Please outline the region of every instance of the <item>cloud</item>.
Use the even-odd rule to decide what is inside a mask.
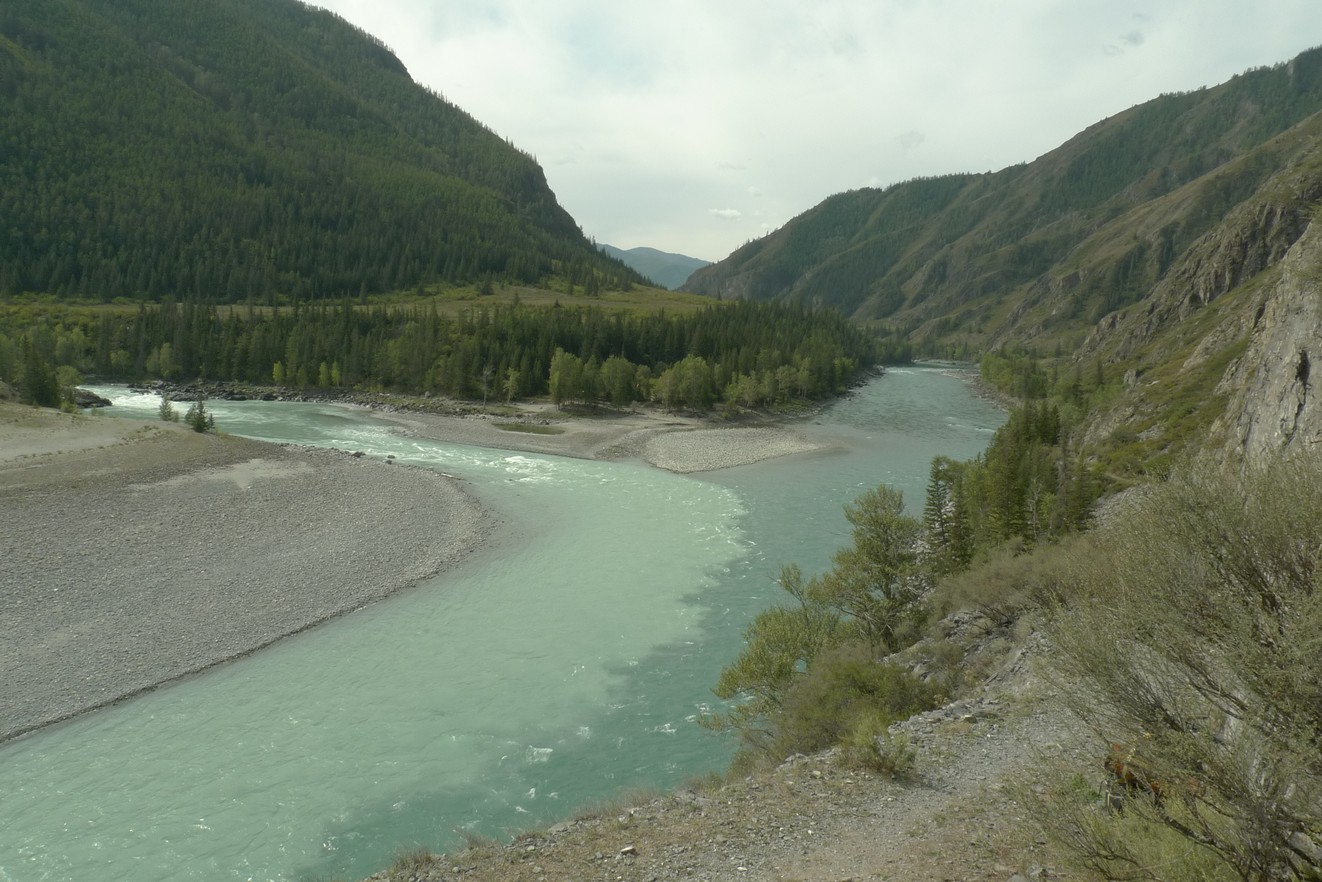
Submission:
[[[920,132],[914,130],[910,130],[896,137],[896,139],[902,151],[907,152],[921,145],[927,138]]]
[[[1107,0],[1008,0],[1003,4],[971,4],[957,0],[817,0],[809,5],[781,0],[659,0],[645,5],[594,0],[389,0],[315,0],[391,45],[416,80],[440,93],[541,163],[555,195],[590,237],[622,246],[644,245],[717,259],[770,226],[778,226],[835,193],[873,183],[884,186],[920,176],[995,170],[1038,157],[1098,120],[1162,93],[1213,85],[1251,67],[1288,60],[1316,39],[1316,0],[1183,0],[1147,7],[1141,15]],[[754,197],[758,212],[709,206],[747,206]]]

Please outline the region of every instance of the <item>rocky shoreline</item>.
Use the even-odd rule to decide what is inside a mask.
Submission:
[[[525,831],[506,841],[476,841],[451,854],[408,853],[364,882],[543,882],[572,879],[587,882],[647,882],[696,878],[709,882],[839,882],[843,880],[913,882],[1026,882],[1071,876],[1067,855],[1027,818],[1022,800],[1046,769],[1088,767],[1095,746],[1037,670],[1039,656],[1049,650],[1041,639],[1030,639],[1006,657],[997,647],[1007,633],[975,639],[969,651],[997,659],[991,675],[974,694],[891,726],[914,749],[915,767],[897,778],[850,766],[836,748],[811,756],[790,756],[777,768],[743,778],[700,780],[671,794],[631,796],[589,809],[549,827]],[[975,616],[962,616],[970,635],[989,624]]]
[[[23,636],[0,643],[0,741],[114,702],[237,657],[420,582],[467,557],[487,541],[497,524],[458,483],[440,474],[331,451],[288,447],[194,432],[177,425],[64,414],[0,404],[0,559],[0,618],[6,634]]]

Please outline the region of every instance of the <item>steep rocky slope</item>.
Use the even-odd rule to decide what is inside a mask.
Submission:
[[[1322,329],[1322,250],[1315,218],[1322,195],[1322,117],[1312,117],[1268,145],[1288,157],[1280,169],[1195,242],[1141,301],[1101,320],[1073,356],[1075,363],[1105,363],[1126,374],[1126,389],[1111,406],[1092,418],[1090,441],[1100,444],[1119,430],[1134,432],[1153,451],[1166,447],[1213,446],[1253,460],[1308,447],[1322,437],[1322,410],[1310,394],[1311,365]],[[1198,437],[1180,437],[1192,429]],[[1188,198],[1182,191],[1168,198]]]
[[[1226,372],[1216,392],[1227,396],[1227,409],[1215,429],[1228,435],[1227,444],[1251,460],[1263,460],[1281,450],[1315,449],[1322,440],[1322,406],[1313,392],[1312,362],[1322,356],[1318,346],[1322,338],[1322,232],[1315,223],[1292,247],[1281,265],[1279,277],[1267,286],[1254,316],[1245,353]]]

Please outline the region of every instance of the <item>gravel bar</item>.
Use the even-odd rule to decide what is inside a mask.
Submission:
[[[126,420],[81,418],[104,435],[102,446],[64,442],[87,434],[57,413],[41,419],[58,422],[17,432],[0,412],[0,723],[0,741],[82,713],[245,654],[426,579],[476,550],[491,527],[490,518],[458,484],[432,471],[359,458],[344,452],[285,447]],[[47,437],[64,448],[33,453],[33,437]]]

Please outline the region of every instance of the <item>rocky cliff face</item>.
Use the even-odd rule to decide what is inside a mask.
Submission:
[[[1087,442],[1103,445],[1119,430],[1128,430],[1154,442],[1153,450],[1174,444],[1173,450],[1189,445],[1224,451],[1228,458],[1253,462],[1322,445],[1322,407],[1313,391],[1313,362],[1322,356],[1322,224],[1313,223],[1322,200],[1322,149],[1317,138],[1322,118],[1315,118],[1277,139],[1269,148],[1284,159],[1279,169],[1190,246],[1139,302],[1098,322],[1076,354],[1076,363],[1116,365],[1125,372],[1126,390],[1103,412],[1095,415],[1086,432]],[[1185,420],[1171,410],[1201,411],[1202,416]],[[1171,201],[1188,200],[1187,193],[1175,192]],[[1236,174],[1233,164],[1222,173]]]
[[[1258,463],[1285,451],[1289,453],[1322,449],[1322,393],[1312,387],[1322,376],[1322,362],[1314,366],[1322,357],[1322,227],[1314,222],[1289,250],[1280,266],[1279,278],[1267,287],[1253,316],[1245,353],[1229,367],[1217,391],[1227,395],[1226,415],[1214,425],[1214,433],[1226,435],[1229,452]]]

